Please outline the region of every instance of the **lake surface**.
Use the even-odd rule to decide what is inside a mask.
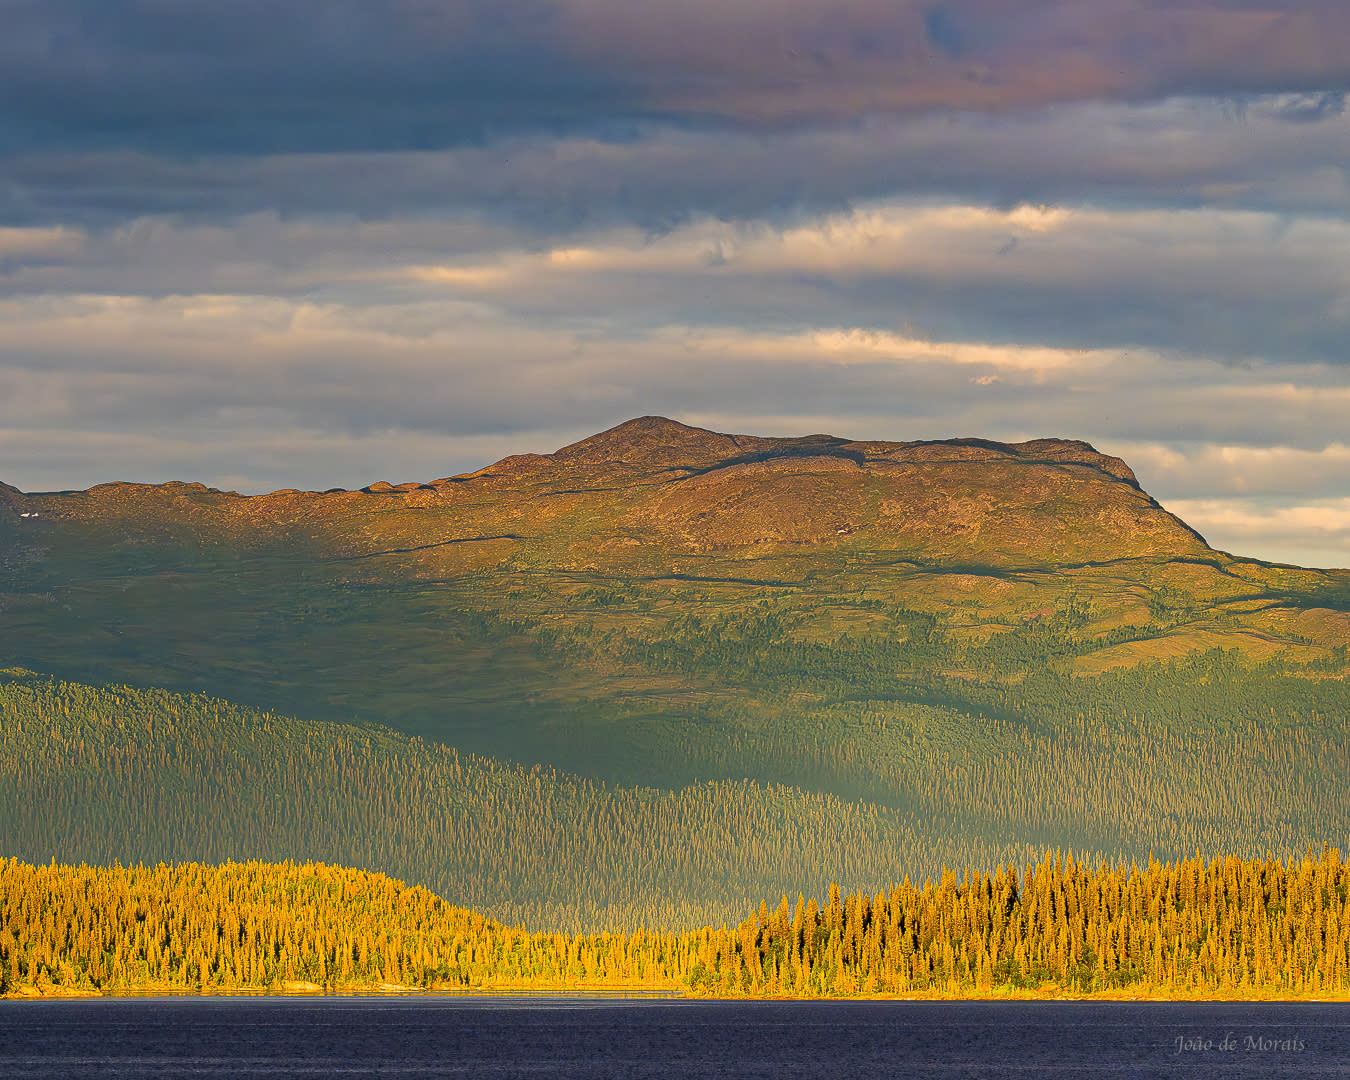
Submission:
[[[720,1002],[448,997],[178,998],[0,1002],[0,1078],[204,1078],[429,1077],[695,1080],[718,1078],[869,1080],[873,1078],[1257,1078],[1350,1077],[1350,1004],[1162,1004],[1042,1002]]]

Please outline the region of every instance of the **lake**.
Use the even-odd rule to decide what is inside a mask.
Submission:
[[[1214,1078],[1345,1077],[1350,1074],[1350,1005],[1049,1002],[727,1002],[567,998],[337,997],[172,997],[0,1002],[0,1078],[205,1078],[428,1077],[695,1080],[718,1078],[869,1080],[873,1078]]]

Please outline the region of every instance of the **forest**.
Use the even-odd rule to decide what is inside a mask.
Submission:
[[[1293,856],[1328,841],[1343,846],[1350,820],[1350,725],[1343,711],[1288,715],[1243,692],[1240,676],[1213,657],[1203,671],[1217,698],[1232,696],[1232,719],[1217,732],[1130,715],[1141,702],[1182,711],[1197,669],[1125,673],[1102,685],[1067,683],[1081,712],[1051,729],[991,711],[972,738],[963,738],[963,716],[946,707],[866,701],[799,734],[795,752],[821,774],[865,777],[875,798],[848,801],[825,789],[746,778],[701,780],[668,788],[607,783],[543,766],[502,762],[380,727],[296,720],[204,696],[120,687],[91,687],[13,671],[0,680],[0,851],[33,862],[131,863],[316,860],[389,873],[508,924],[549,932],[631,931],[640,926],[678,930],[735,921],[762,896],[825,893],[831,883],[872,893],[900,880],[939,879],[944,869],[1028,865],[1053,844],[1097,863],[1224,854]],[[734,766],[784,746],[745,727],[692,727],[670,750],[694,755],[720,739]]]
[[[766,901],[737,924],[677,933],[644,931],[577,936],[511,928],[383,875],[313,863],[246,863],[95,867],[0,861],[0,993],[14,996],[167,990],[188,992],[366,990],[510,991],[589,990],[673,992],[718,997],[907,997],[1102,996],[1161,998],[1327,998],[1350,994],[1350,865],[1334,848],[1293,860],[1191,859],[1140,866],[1087,865],[1061,852],[1049,853],[1023,873],[1007,868],[847,894],[832,886],[826,898]]]

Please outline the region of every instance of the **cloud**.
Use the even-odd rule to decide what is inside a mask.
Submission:
[[[0,43],[0,101],[13,103],[0,112],[0,150],[29,147],[132,148],[171,154],[419,148],[479,141],[498,130],[527,131],[588,125],[641,94],[616,84],[614,72],[586,64],[559,46],[549,4],[532,0],[470,0],[432,5],[413,0],[295,0],[286,4],[240,0],[225,6],[198,0],[5,0],[5,35]]]
[[[654,239],[621,232],[539,252],[508,252],[484,262],[407,268],[408,277],[450,297],[480,299],[536,318],[600,314],[600,308],[630,325],[685,322],[695,300],[706,322],[724,325],[789,328],[837,322],[887,330],[920,327],[919,337],[1044,345],[1059,348],[1140,347],[1241,361],[1254,358],[1342,364],[1350,328],[1350,225],[1337,221],[1292,221],[1276,215],[1209,210],[1137,212],[904,204],[865,207],[783,228],[696,222]]]
[[[1166,506],[1204,534],[1212,546],[1242,554],[1260,551],[1276,553],[1265,557],[1298,565],[1344,568],[1350,568],[1350,498],[1335,498],[1273,506],[1245,500],[1172,500]]]
[[[334,486],[362,487],[381,479],[399,482],[410,460],[445,464],[490,462],[519,451],[548,452],[592,432],[574,428],[542,429],[523,439],[519,433],[466,435],[410,432],[404,429],[351,432],[295,427],[286,415],[259,410],[251,413],[225,412],[214,425],[161,425],[153,432],[117,431],[58,431],[0,427],[0,455],[27,481],[21,486],[30,491],[78,489],[113,480],[156,482],[201,478],[222,489],[258,493],[299,486],[320,490]]]
[[[1247,211],[1016,207],[1004,210],[976,204],[891,201],[786,223],[697,221],[654,235],[629,227],[577,230],[552,242],[530,229],[461,219],[375,222],[285,220],[262,214],[219,226],[148,218],[114,230],[10,229],[0,239],[0,297],[38,297],[200,295],[280,298],[354,309],[483,310],[521,326],[579,328],[631,337],[669,326],[727,327],[779,334],[829,329],[898,335],[908,339],[1069,350],[1140,349],[1229,362],[1344,365],[1350,328],[1350,222]]]
[[[626,224],[654,234],[706,217],[735,222],[763,220],[779,224],[872,202],[925,199],[1007,208],[1021,204],[1182,209],[1204,207],[1330,217],[1350,216],[1345,149],[1350,138],[1350,115],[1329,116],[1318,123],[1290,124],[1281,119],[1291,102],[1280,96],[1253,100],[1240,111],[1215,100],[1183,99],[1154,105],[1082,104],[994,118],[967,113],[894,118],[760,137],[731,132],[644,127],[624,142],[581,136],[514,136],[483,145],[435,151],[166,157],[118,150],[0,154],[0,223],[114,230],[153,216],[226,226],[263,215],[319,220],[492,222],[534,232],[542,244],[573,233]]]
[[[68,259],[78,252],[82,238],[77,231],[64,228],[0,228],[0,260],[7,260],[13,265],[36,262],[51,257],[61,257]]]
[[[1227,445],[1196,442],[1173,445],[1138,443],[1128,445],[1116,444],[1116,452],[1128,457],[1139,474],[1148,478],[1153,490],[1171,497],[1195,500],[1218,496],[1236,496],[1249,499],[1285,499],[1314,496],[1338,489],[1350,469],[1350,447],[1335,438],[1333,426],[1319,426],[1321,438],[1332,438],[1323,445]],[[1323,388],[1315,393],[1328,413],[1350,409],[1350,388]],[[1240,395],[1278,401],[1282,387],[1270,385],[1220,393],[1228,399]],[[1304,412],[1305,421],[1313,417]]]
[[[1325,448],[1342,428],[1347,391],[1328,370],[1265,363],[1236,366],[1139,350],[1067,350],[1044,346],[938,341],[876,330],[825,325],[793,332],[686,324],[636,326],[582,317],[556,322],[528,320],[483,304],[401,299],[358,305],[267,296],[195,295],[157,298],[92,296],[24,298],[0,302],[0,423],[13,430],[118,431],[208,430],[266,415],[262,428],[366,434],[377,431],[458,437],[515,433],[526,443],[539,430],[593,431],[642,412],[711,416],[751,433],[780,418],[831,416],[836,430],[872,437],[929,438],[963,434],[1018,438],[1058,434],[1111,443],[1153,444],[1184,431],[1196,444]],[[406,458],[403,479],[442,474],[453,464]],[[326,475],[289,484],[343,485],[343,478]],[[1182,475],[1179,464],[1155,470],[1162,479]],[[1147,460],[1170,465],[1155,448]],[[1304,389],[1290,393],[1291,373]],[[13,471],[8,482],[33,482]],[[459,459],[464,469],[486,463]],[[1167,491],[1195,490],[1173,482]]]
[[[255,433],[289,429],[365,438],[374,431],[437,439],[559,431],[583,434],[645,412],[711,417],[751,432],[778,418],[833,416],[835,429],[886,438],[1066,435],[1128,448],[1158,491],[1189,497],[1317,476],[1309,495],[1334,492],[1340,476],[1295,455],[1278,468],[1231,456],[1248,447],[1319,453],[1342,437],[1348,392],[1344,356],[1350,225],[1217,210],[1128,211],[922,203],[881,203],[781,226],[700,220],[655,236],[625,228],[579,231],[550,246],[529,229],[459,219],[369,222],[249,217],[224,226],[148,218],[116,230],[9,229],[0,258],[0,421],[14,430],[128,433],[219,428],[265,415]],[[446,462],[387,450],[405,480],[486,464],[462,457]],[[8,482],[68,487],[40,457],[8,462]],[[287,486],[350,485],[333,470],[285,479]],[[220,476],[260,476],[222,451]],[[177,461],[179,434],[166,433],[165,461]],[[1230,455],[1197,459],[1197,445]]]
[[[1281,106],[1279,114],[1282,119],[1298,123],[1313,123],[1322,121],[1328,118],[1341,116],[1346,110],[1346,92],[1341,90],[1311,94],[1302,94],[1294,95]]]
[[[773,131],[852,121],[860,115],[909,115],[938,109],[999,113],[1063,102],[1156,100],[1175,94],[1335,93],[1350,84],[1350,11],[1334,0],[1273,0],[1257,5],[1219,0],[895,0],[743,0],[737,3],[691,0],[676,4],[619,0],[369,0],[208,3],[204,0],[5,0],[0,65],[0,148],[125,148],[170,155],[424,149],[469,144],[526,131],[601,131],[614,138],[641,122]]]

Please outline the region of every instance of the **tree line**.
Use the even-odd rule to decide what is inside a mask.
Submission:
[[[1295,860],[1189,859],[1127,866],[1087,865],[1068,854],[1049,853],[1023,873],[1011,868],[899,884],[875,893],[829,890],[828,898],[767,901],[737,925],[675,933],[644,930],[586,935],[528,932],[451,905],[432,892],[378,874],[315,863],[245,863],[94,867],[0,861],[0,992],[11,994],[170,990],[197,991],[392,988],[456,990],[625,989],[730,996],[842,997],[863,995],[956,996],[1121,994],[1157,997],[1314,997],[1350,993],[1350,863],[1328,847]]]

